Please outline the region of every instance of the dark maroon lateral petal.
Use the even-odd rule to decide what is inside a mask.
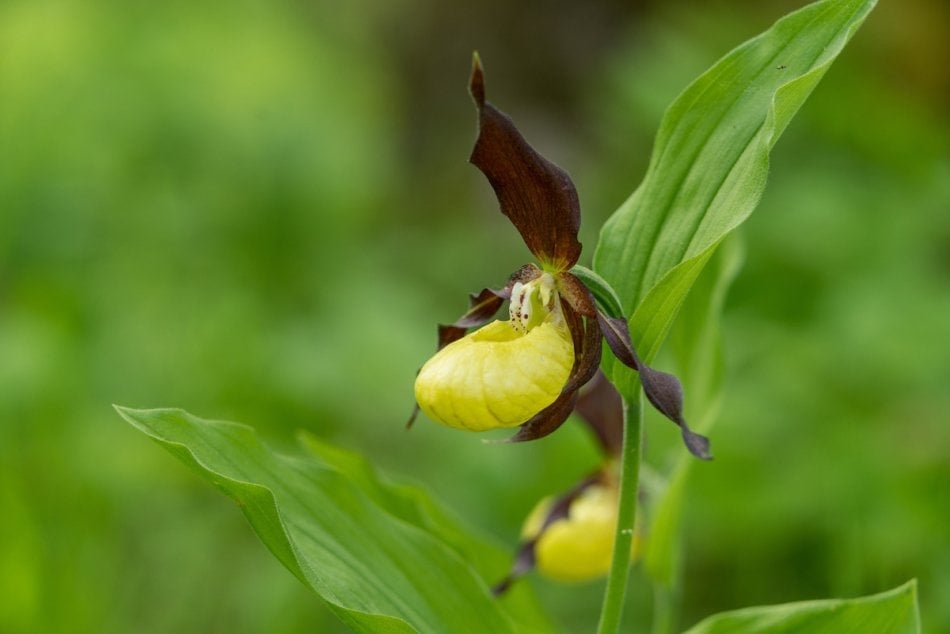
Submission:
[[[470,160],[486,177],[494,190],[502,211],[512,222],[533,254],[543,263],[561,270],[567,270],[576,263],[581,251],[581,245],[577,238],[580,222],[580,206],[576,190],[568,174],[536,152],[521,135],[510,118],[486,101],[483,73],[478,56],[474,55],[469,88],[479,114],[479,134]]]
[[[560,305],[562,309],[562,314],[571,334],[574,351],[574,362],[572,369],[571,376],[574,375],[579,364],[579,360],[583,353],[584,349],[584,341],[587,334],[583,317],[571,307],[569,302],[565,302],[564,298],[560,298]]]
[[[518,433],[508,439],[497,441],[503,443],[516,443],[536,440],[548,436],[559,428],[567,419],[573,411],[576,399],[576,391],[572,392],[562,392],[554,402],[519,427]]]
[[[692,431],[689,427],[682,414],[683,394],[682,386],[678,378],[671,374],[656,370],[641,363],[640,376],[644,391],[652,405],[665,416],[680,426],[683,439],[691,454],[703,460],[711,460],[709,440],[705,437]]]
[[[470,309],[452,324],[438,324],[438,350],[463,337],[469,328],[481,326],[491,320],[507,298],[511,288],[503,289],[499,291],[485,288],[478,294],[470,294]]]
[[[499,290],[485,288],[477,294],[469,294],[469,310],[455,322],[454,326],[470,328],[480,326],[493,317],[502,304],[510,296],[510,289],[506,288]]]
[[[597,314],[596,301],[588,288],[582,281],[572,274],[565,271],[556,275],[556,281],[558,290],[560,294],[571,306],[578,313],[589,318],[596,318]]]
[[[639,371],[641,364],[630,339],[628,326],[625,319],[609,317],[598,311],[597,318],[609,347],[616,357],[627,366]]]
[[[511,288],[513,284],[509,283],[506,287],[498,290],[486,288],[476,294],[470,294],[469,299],[470,309],[452,324],[448,325],[438,325],[438,350],[463,337],[468,329],[483,325],[492,319],[505,301],[510,297]]]
[[[692,431],[683,417],[683,391],[681,383],[674,375],[653,369],[640,360],[633,346],[626,318],[612,318],[598,312],[598,320],[607,343],[618,359],[626,365],[639,372],[643,389],[650,403],[661,413],[680,427],[684,442],[691,453],[700,459],[707,460],[711,459],[708,439]]]
[[[505,286],[501,289],[484,288],[478,294],[473,293],[469,295],[469,310],[451,325],[438,325],[438,350],[463,337],[468,329],[481,326],[491,320],[505,301],[510,299],[511,291],[515,283],[525,283],[538,277],[543,274],[539,268],[531,263],[521,267],[510,276]]]
[[[575,341],[575,351],[580,347],[580,352],[575,354],[575,362],[570,375],[561,393],[553,403],[520,426],[519,431],[507,441],[513,443],[540,439],[555,431],[568,417],[574,408],[578,392],[598,370],[602,353],[600,328],[595,320],[589,318],[586,322],[568,306],[561,304]],[[584,335],[580,345],[577,344],[578,334]],[[583,329],[583,333],[576,332],[579,327]]]
[[[576,412],[588,426],[597,439],[606,456],[618,456],[622,448],[623,434],[623,405],[622,398],[619,393],[599,370],[580,392],[575,408]]]
[[[580,355],[575,361],[575,366],[563,390],[565,392],[576,392],[589,382],[599,368],[603,348],[601,344],[602,334],[598,322],[593,319],[587,319],[583,331],[583,342]]]

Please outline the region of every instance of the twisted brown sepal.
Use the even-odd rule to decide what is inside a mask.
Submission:
[[[575,264],[580,256],[581,245],[577,238],[580,222],[580,206],[576,190],[568,174],[538,154],[520,134],[511,119],[485,100],[484,78],[479,58],[475,53],[469,87],[479,115],[479,134],[469,161],[486,176],[494,190],[502,211],[512,222],[533,254],[543,263],[558,270],[566,270]]]
[[[639,373],[644,392],[650,402],[658,411],[678,425],[681,429],[684,442],[693,455],[704,460],[710,460],[709,442],[707,438],[692,431],[688,426],[682,414],[683,404],[683,389],[678,379],[673,375],[653,369],[640,360],[632,344],[627,322],[624,318],[612,318],[598,312],[598,320],[607,342],[613,352],[621,362]]]
[[[448,325],[438,324],[438,350],[463,337],[469,328],[477,327],[483,325],[492,319],[504,302],[510,295],[510,285],[498,290],[485,288],[477,294],[473,293],[469,295],[469,310],[453,323]]]
[[[534,569],[536,563],[535,550],[536,543],[547,528],[557,520],[569,518],[570,512],[570,506],[587,488],[603,480],[603,475],[600,471],[585,478],[555,500],[544,519],[537,535],[521,544],[518,550],[509,574],[492,588],[492,594],[497,597],[505,593],[510,587],[514,581]]]
[[[439,324],[438,329],[438,350],[463,337],[468,329],[482,326],[492,319],[504,302],[510,298],[511,291],[515,283],[524,283],[537,278],[543,273],[533,264],[527,264],[511,275],[503,288],[498,290],[487,288],[482,289],[478,294],[469,294],[469,310],[453,323],[449,325]]]
[[[586,317],[593,319],[597,317],[596,301],[591,292],[583,282],[571,273],[566,271],[556,274],[556,280],[557,288],[559,292],[576,312]]]
[[[590,380],[582,387],[575,405],[575,410],[595,435],[606,455],[611,456],[618,455],[622,447],[623,433],[623,406],[622,399],[614,387],[598,369]],[[562,272],[557,275],[557,286],[560,294],[576,312],[588,318],[592,325],[596,327],[598,337],[602,334],[597,318],[598,314],[595,300],[592,293],[582,281],[569,272]]]
[[[585,321],[569,304],[562,303],[562,310],[574,340],[575,352],[575,361],[572,371],[559,396],[553,403],[520,426],[519,431],[505,442],[521,442],[539,439],[550,434],[560,427],[573,411],[580,388],[584,386],[598,370],[602,352],[600,328],[596,320],[589,318]]]

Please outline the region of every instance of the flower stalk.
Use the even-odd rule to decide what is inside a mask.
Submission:
[[[639,476],[643,439],[643,409],[641,400],[637,398],[633,403],[623,399],[624,425],[623,443],[621,451],[619,507],[612,560],[608,576],[597,634],[617,634],[620,629],[629,571],[629,554],[632,546],[637,507],[637,497],[639,486]]]
[[[598,632],[619,632],[631,556],[634,550],[641,451],[643,400],[638,389],[624,400],[599,372],[604,345],[625,366],[636,371],[643,395],[654,408],[679,427],[686,448],[699,459],[711,459],[708,439],[692,431],[683,414],[683,387],[674,375],[649,367],[637,354],[621,300],[608,283],[595,272],[578,264],[582,247],[578,239],[581,213],[577,192],[568,174],[535,151],[516,128],[512,120],[486,100],[484,73],[476,54],[468,87],[478,114],[478,135],[469,161],[483,173],[496,196],[501,212],[510,220],[539,264],[526,264],[512,274],[500,289],[486,288],[470,296],[469,309],[453,323],[438,326],[438,352],[421,367],[415,382],[416,407],[408,425],[421,410],[433,421],[462,430],[519,429],[507,442],[535,441],[556,431],[575,410],[591,429],[604,452],[605,462],[597,471],[539,511],[540,523],[525,535],[510,572],[493,590],[500,595],[519,577],[532,570],[565,580],[579,580],[610,573]],[[507,301],[509,320],[491,321]]]

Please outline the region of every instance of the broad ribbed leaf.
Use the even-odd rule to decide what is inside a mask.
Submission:
[[[510,565],[510,545],[491,542],[475,536],[471,528],[467,527],[450,511],[439,503],[424,489],[413,485],[392,483],[382,479],[365,456],[330,444],[307,432],[300,432],[299,437],[304,447],[317,458],[347,476],[365,494],[387,511],[400,519],[429,532],[461,555],[464,560],[472,566],[481,578],[487,581],[495,581],[499,571]],[[504,605],[518,625],[518,630],[538,633],[551,631],[553,627],[527,584],[521,584],[505,595]]]
[[[461,554],[494,563],[488,572],[494,579],[504,575],[509,558],[468,538],[458,526],[448,522],[418,490],[412,493],[380,482],[365,461],[312,439],[306,442],[312,454],[305,458],[277,455],[261,444],[252,428],[234,423],[202,420],[178,409],[138,410],[116,408],[126,420],[158,442],[236,502],[266,546],[299,579],[323,598],[340,619],[357,632],[424,632],[479,631],[506,632],[548,630],[528,601],[516,599],[519,613],[517,625]]]
[[[674,101],[662,120],[646,177],[638,189],[604,225],[594,258],[595,269],[616,290],[630,319],[630,332],[644,362],[650,363],[692,284],[720,241],[750,215],[762,195],[768,170],[770,151],[792,118],[875,4],[877,0],[823,0],[784,17],[766,32],[736,48],[695,81]],[[604,367],[628,397],[638,389],[635,375],[614,361]]]
[[[747,608],[715,615],[704,620],[686,632],[686,634],[836,634],[849,633],[872,634],[919,634],[920,628],[915,581],[911,581],[893,590],[859,599],[813,601],[772,606]]]

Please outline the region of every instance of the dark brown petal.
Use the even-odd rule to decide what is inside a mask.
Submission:
[[[606,341],[611,350],[617,358],[627,366],[639,371],[640,363],[630,339],[628,326],[625,319],[609,317],[598,311],[598,321]]]
[[[510,289],[506,287],[498,290],[487,288],[482,289],[479,293],[469,293],[469,310],[454,322],[453,326],[465,329],[482,325],[492,318],[510,294]]]
[[[621,452],[623,437],[623,405],[622,398],[619,393],[599,370],[580,392],[575,408],[576,413],[585,421],[598,440],[605,453],[609,456],[617,456]]]
[[[586,334],[583,317],[571,308],[570,305],[561,300],[562,314],[564,318],[572,337],[575,359],[572,368],[571,377],[575,372],[584,348],[584,341]]]
[[[680,426],[684,442],[691,453],[698,458],[705,460],[711,460],[710,445],[707,438],[692,431],[689,427],[682,414],[683,400],[683,392],[681,383],[674,375],[656,370],[648,366],[641,364],[640,375],[644,391],[653,406],[665,416]]]
[[[575,311],[588,318],[596,318],[597,314],[597,310],[595,301],[590,291],[585,284],[570,272],[561,272],[556,277],[558,291],[568,302]]]
[[[451,325],[438,325],[438,350],[464,336],[468,329],[483,325],[492,319],[504,302],[510,295],[511,283],[504,288],[499,290],[485,288],[477,294],[470,294],[469,299],[470,309]]]
[[[577,238],[580,222],[580,206],[576,190],[568,174],[538,154],[520,134],[511,119],[486,101],[483,72],[477,55],[475,54],[469,88],[479,113],[479,135],[469,161],[483,172],[494,190],[502,211],[512,222],[533,254],[543,263],[559,270],[569,269],[579,258],[581,245]]]
[[[584,338],[580,354],[575,360],[575,365],[563,391],[577,391],[587,383],[598,370],[602,354],[602,347],[601,343],[602,335],[598,322],[594,319],[586,319],[583,331]],[[564,313],[571,312],[566,307]]]
[[[469,310],[451,325],[438,325],[438,350],[463,337],[468,329],[478,327],[483,325],[492,319],[505,300],[510,299],[511,290],[516,282],[526,283],[542,275],[542,271],[532,264],[527,264],[515,271],[509,278],[504,288],[498,290],[487,288],[482,289],[479,293],[469,295]]]
[[[626,319],[608,317],[598,312],[598,318],[606,340],[617,358],[626,365],[639,372],[644,392],[652,405],[665,416],[680,426],[684,442],[691,453],[697,457],[706,460],[711,459],[708,439],[692,431],[688,426],[682,414],[683,402],[683,391],[679,380],[673,375],[650,368],[640,360],[632,344]]]
[[[621,317],[623,313],[620,300],[610,285],[600,276],[596,272],[581,265],[575,265],[570,271],[571,275],[581,282],[595,300],[595,304],[601,308],[605,314],[611,317]]]
[[[516,443],[540,439],[556,431],[567,419],[573,411],[576,399],[576,391],[572,392],[562,392],[553,403],[520,426],[517,433],[506,440],[496,441],[504,443]]]

